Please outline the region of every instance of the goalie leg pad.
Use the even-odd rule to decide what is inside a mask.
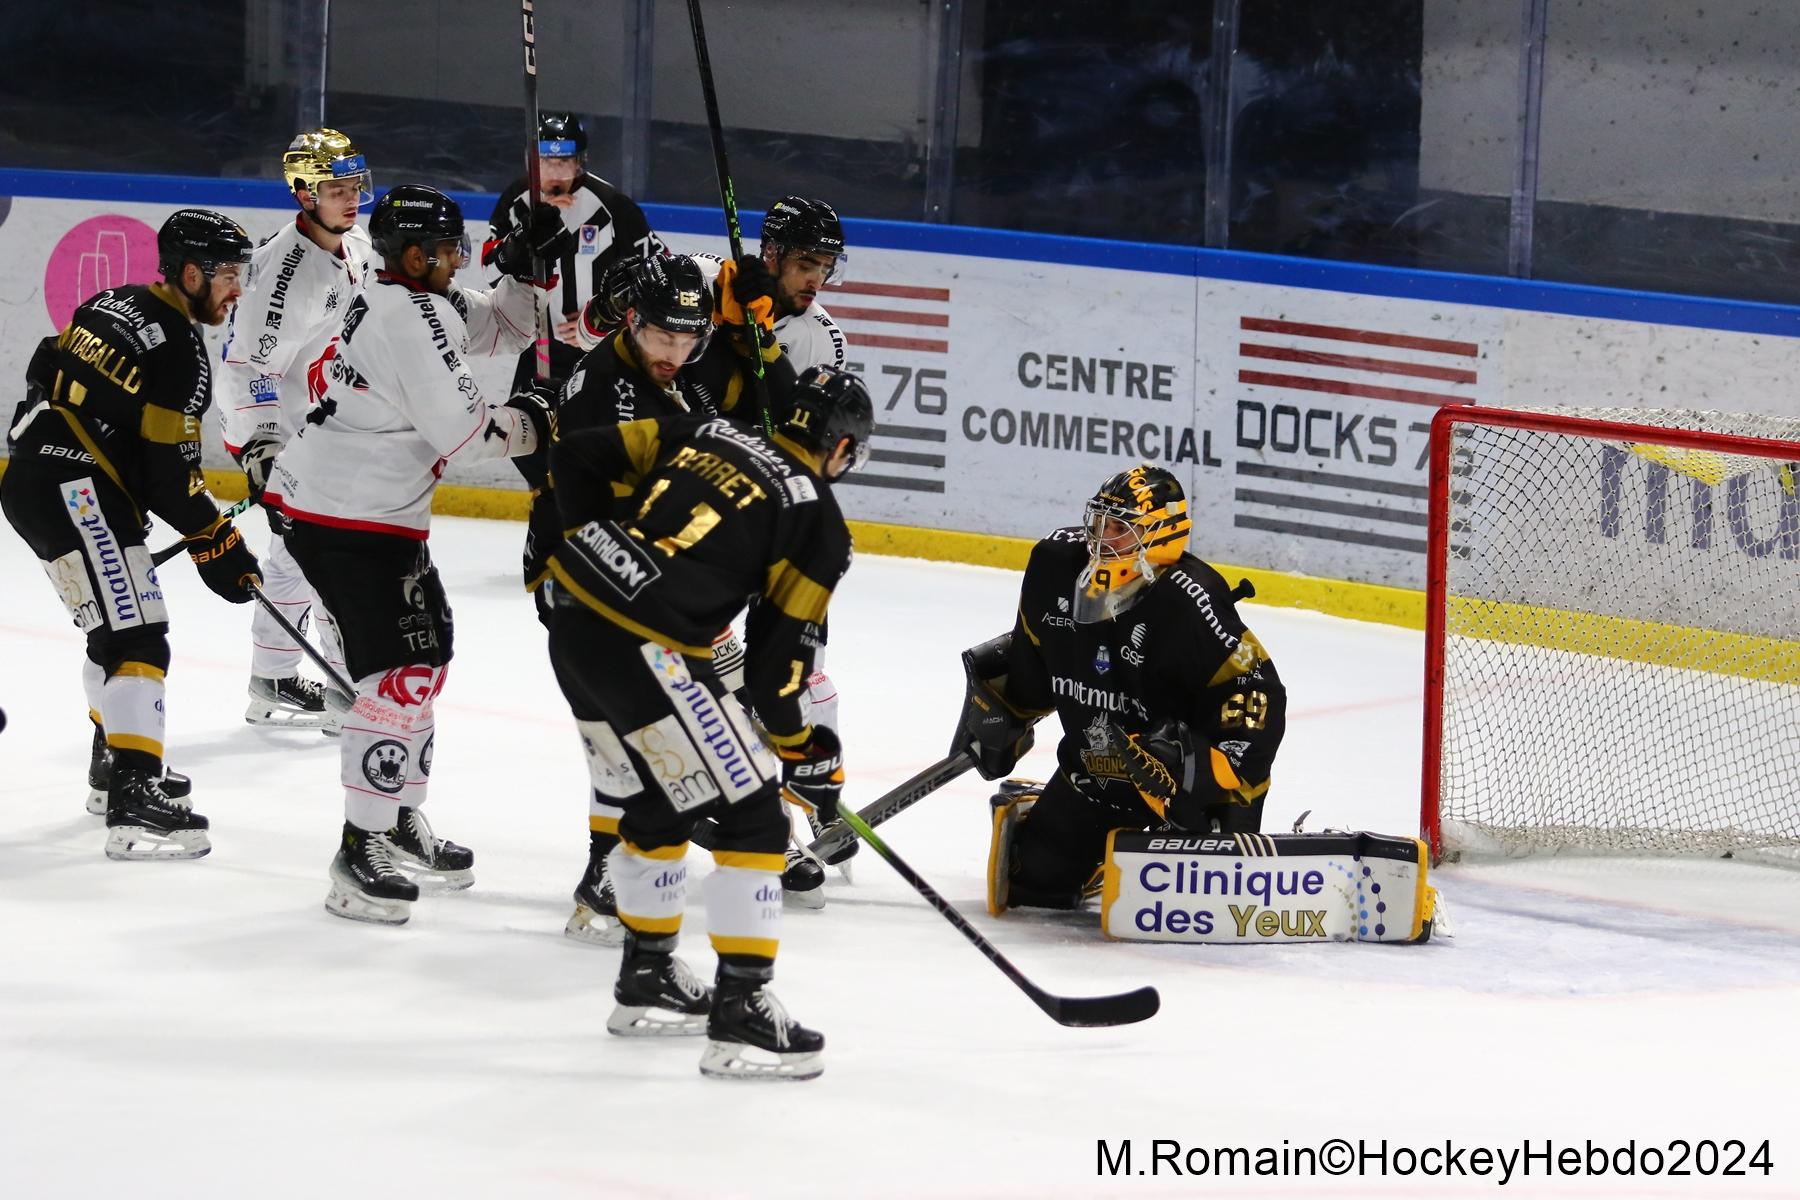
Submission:
[[[989,799],[992,809],[991,836],[987,875],[987,906],[990,916],[1000,916],[1008,909],[1013,840],[1020,822],[1036,803],[1042,791],[1042,785],[1024,780],[1004,780],[999,792]]]

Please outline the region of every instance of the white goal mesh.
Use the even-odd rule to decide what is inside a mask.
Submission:
[[[1635,410],[1572,410],[1519,414],[1471,409],[1441,416],[1433,437],[1448,440],[1447,480],[1434,480],[1427,712],[1441,683],[1441,707],[1426,722],[1426,834],[1446,855],[1556,853],[1729,854],[1800,866],[1800,499],[1795,496],[1800,420],[1762,416]],[[1693,432],[1659,442],[1640,430],[1590,427],[1594,420]]]

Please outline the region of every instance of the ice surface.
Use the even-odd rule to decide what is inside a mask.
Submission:
[[[175,629],[168,701],[171,763],[194,776],[198,808],[213,819],[214,854],[197,864],[123,864],[103,858],[101,821],[82,813],[88,733],[78,675],[82,647],[22,542],[0,533],[0,796],[0,1196],[341,1196],[373,1190],[439,1197],[1311,1195],[1488,1194],[1494,1179],[1097,1179],[1095,1139],[1172,1139],[1194,1146],[1298,1146],[1336,1136],[1500,1146],[1521,1139],[1774,1138],[1775,1175],[1719,1182],[1735,1195],[1791,1195],[1800,1057],[1800,875],[1735,863],[1525,862],[1440,873],[1457,938],[1424,946],[1177,947],[1105,943],[1093,915],[982,915],[987,788],[968,776],[890,823],[890,843],[1046,988],[1082,994],[1158,985],[1162,1014],[1131,1029],[1065,1030],[1047,1020],[867,849],[823,911],[787,914],[777,991],[796,1015],[827,1032],[827,1074],[814,1084],[736,1085],[701,1080],[696,1041],[626,1042],[603,1032],[617,952],[571,944],[560,933],[585,856],[585,769],[516,569],[521,525],[439,519],[431,542],[456,611],[456,658],[441,702],[431,812],[440,832],[477,850],[474,890],[422,901],[403,930],[357,926],[321,910],[341,806],[334,746],[317,735],[244,725],[248,613],[215,600],[183,562],[163,572]],[[1421,652],[1418,634],[1251,606],[1249,618],[1288,681],[1293,708],[1264,827],[1353,827],[1405,834],[1416,828]],[[830,669],[840,687],[852,802],[862,804],[942,754],[961,693],[958,650],[1008,626],[1016,599],[1016,575],[862,556],[833,605]],[[1508,1193],[1693,1195],[1710,1181],[1544,1179],[1541,1173]],[[686,950],[698,969],[712,969],[696,889]]]

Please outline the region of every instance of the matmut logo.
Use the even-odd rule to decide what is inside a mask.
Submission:
[[[85,555],[99,583],[109,625],[116,630],[144,624],[144,617],[139,605],[138,590],[133,583],[122,551],[100,509],[91,478],[84,478],[66,484],[65,500],[72,521],[81,538]]]

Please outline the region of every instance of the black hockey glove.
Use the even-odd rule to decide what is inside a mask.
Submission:
[[[251,501],[260,503],[274,459],[285,443],[277,436],[267,432],[259,432],[251,437],[236,458],[246,477]]]
[[[535,282],[547,288],[556,282],[556,269],[563,256],[572,252],[576,245],[574,236],[563,223],[561,210],[541,201],[533,209],[528,223],[511,231],[500,240],[491,261],[500,272],[525,282]],[[534,280],[533,255],[542,263],[545,275]]]
[[[623,323],[627,311],[636,301],[639,273],[643,264],[643,259],[634,257],[617,261],[604,273],[599,287],[583,309],[583,321],[590,335],[598,339]]]
[[[776,747],[776,753],[782,764],[784,798],[817,817],[821,824],[837,820],[839,803],[845,782],[840,741],[834,732],[822,726],[814,726],[810,742],[800,747]]]
[[[1140,796],[1159,818],[1185,828],[1182,818],[1190,807],[1188,801],[1195,796],[1196,777],[1201,753],[1186,725],[1177,720],[1164,720],[1147,732],[1128,734],[1115,725],[1109,725],[1114,747],[1121,755],[1125,772]]]
[[[1007,661],[1012,635],[1010,631],[964,651],[962,657],[967,683],[964,706],[953,738],[951,753],[967,752],[974,758],[976,769],[983,779],[992,780],[1008,776],[1022,757],[1033,747],[1032,727],[1038,717],[1023,714],[1011,706],[1004,695]]]
[[[244,543],[240,533],[228,518],[221,516],[207,529],[184,538],[188,553],[207,587],[226,600],[235,604],[250,602],[253,598],[249,583],[260,585],[260,566],[255,556]]]

